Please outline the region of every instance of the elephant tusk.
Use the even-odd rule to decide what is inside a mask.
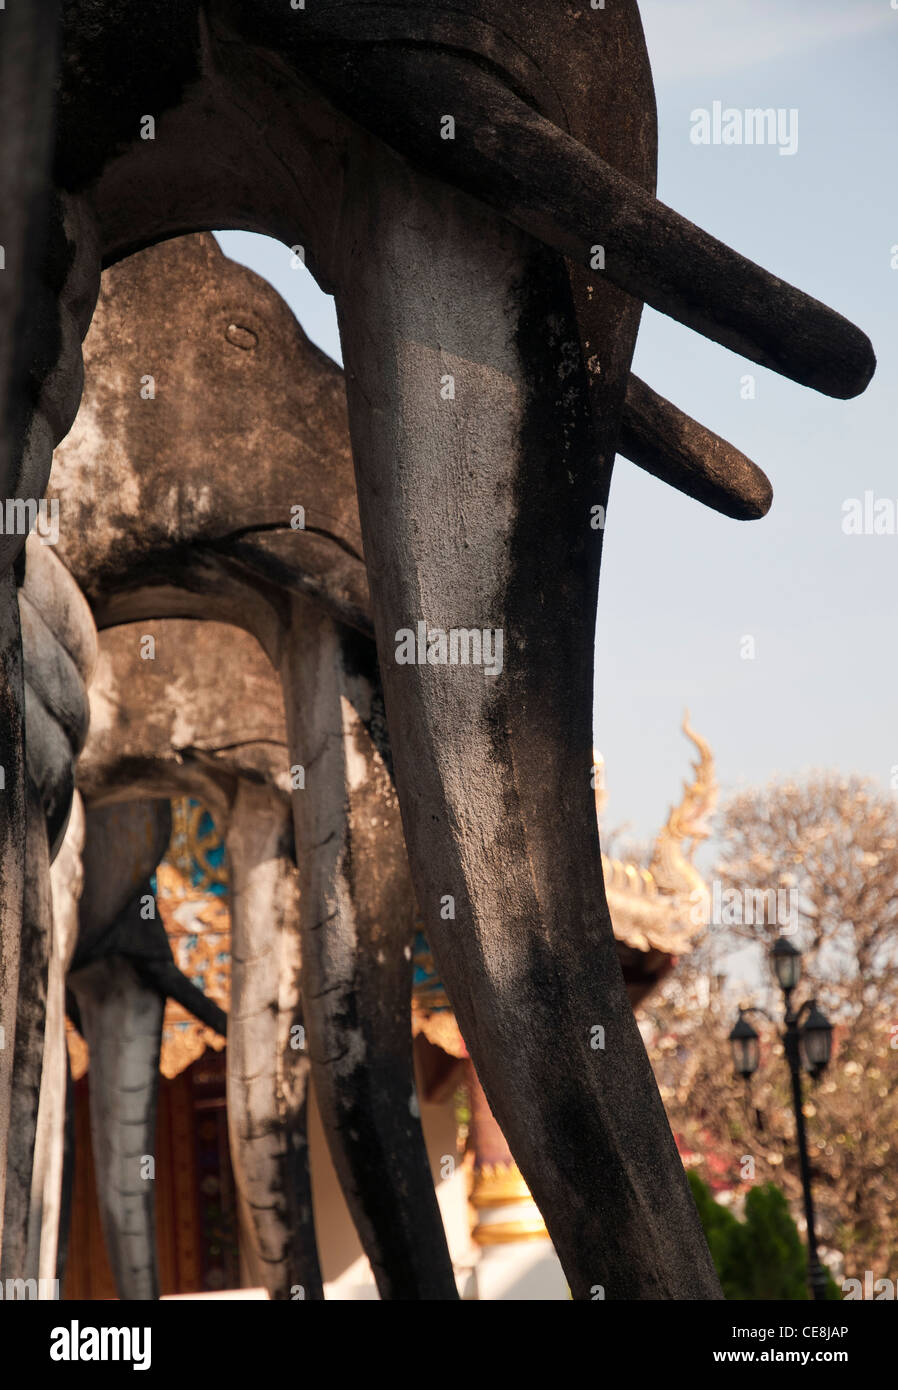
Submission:
[[[157,991],[163,998],[174,1000],[201,1022],[223,1037],[227,1035],[227,1014],[198,987],[191,982],[172,960],[131,958],[141,982]]]
[[[756,265],[671,209],[519,98],[496,76],[449,52],[391,47],[364,49],[364,63],[347,63],[345,54],[335,50],[336,61],[325,62],[322,50],[316,48],[313,78],[345,110],[398,151],[438,177],[476,197],[546,245],[603,276],[629,294],[718,343],[805,386],[845,400],[863,392],[874,372],[875,358],[868,336],[839,314]],[[443,112],[456,112],[455,139],[440,140],[440,119]]]
[[[728,517],[738,520],[758,520],[769,511],[773,496],[771,483],[763,471],[735,447],[685,414],[632,374],[628,382],[617,451],[630,461],[662,481]]]
[[[231,1155],[248,1265],[273,1299],[288,1300],[298,1296],[319,1302],[325,1297],[318,1259],[309,1162],[308,1115],[309,1060],[305,1049],[296,1045],[303,1039],[303,1007],[300,995],[304,966],[297,941],[297,885],[288,808],[269,789],[243,780],[231,809],[225,841],[231,876],[231,986],[227,1062],[227,1108]]]
[[[335,1170],[383,1299],[452,1300],[457,1292],[421,1126],[415,1086],[410,1020],[415,904],[386,746],[377,742],[381,686],[369,644],[299,598],[294,598],[294,637],[281,668],[292,758],[310,766],[309,785],[293,792],[294,823],[301,876],[300,907],[303,935],[304,1005],[315,1094]]]

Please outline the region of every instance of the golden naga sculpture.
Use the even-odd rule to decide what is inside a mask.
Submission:
[[[687,711],[681,728],[698,750],[699,758],[693,765],[693,781],[685,783],[681,803],[671,809],[668,820],[655,839],[649,868],[602,855],[606,893],[617,940],[639,952],[659,951],[671,957],[691,950],[691,940],[708,923],[710,898],[708,888],[694,861],[697,845],[710,834],[709,819],[716,805],[718,790],[710,746],[690,726]],[[602,755],[594,753],[597,816],[601,815],[605,799]]]

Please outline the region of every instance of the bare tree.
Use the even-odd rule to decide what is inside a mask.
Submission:
[[[712,887],[713,917],[708,937],[642,1011],[643,1028],[672,1124],[684,1150],[700,1157],[706,1176],[738,1186],[756,1181],[778,1181],[799,1215],[800,1189],[788,1079],[777,1028],[754,1019],[762,1040],[761,1065],[748,1090],[732,1073],[728,1038],[737,1002],[762,1003],[779,1019],[782,996],[769,986],[766,956],[776,936],[785,931],[804,954],[799,999],[815,995],[836,1029],[833,1061],[820,1082],[807,1085],[805,1109],[822,1239],[845,1256],[845,1275],[863,1278],[865,1268],[879,1276],[898,1277],[898,1086],[898,802],[862,778],[819,773],[803,783],[779,783],[735,795],[722,810],[718,832],[724,848]],[[721,974],[737,948],[755,943],[760,967],[750,999],[736,1000]]]

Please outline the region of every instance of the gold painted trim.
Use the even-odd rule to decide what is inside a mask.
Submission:
[[[472,1233],[472,1239],[478,1246],[509,1244],[540,1239],[549,1239],[548,1232],[541,1218],[535,1217],[514,1221],[481,1225],[477,1226]]]
[[[507,1164],[485,1165],[474,1169],[472,1186],[469,1201],[476,1208],[484,1208],[533,1201],[532,1196],[516,1164]]]

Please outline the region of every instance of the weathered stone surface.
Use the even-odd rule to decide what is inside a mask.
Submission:
[[[78,912],[83,882],[82,855],[85,830],[84,804],[76,791],[64,840],[50,870],[50,882],[52,915],[44,1043],[28,1225],[28,1242],[25,1277],[51,1281],[59,1276],[60,1260],[64,1261],[69,1215],[67,1204],[71,1186],[64,1181],[67,1121],[66,1116],[70,1076],[65,1031],[65,1001],[66,977],[78,940]]]
[[[308,341],[283,299],[259,277],[224,256],[211,235],[164,242],[106,271],[96,320],[85,344],[86,391],[77,423],[56,453],[48,496],[59,504],[59,555],[83,588],[101,627],[142,617],[193,616],[230,621],[259,630],[266,601],[278,613],[280,589],[294,589],[316,598],[341,620],[371,631],[370,604],[361,544],[342,372]],[[255,346],[234,345],[227,331],[235,324],[254,334]],[[255,585],[259,597],[251,610],[246,586]]]

